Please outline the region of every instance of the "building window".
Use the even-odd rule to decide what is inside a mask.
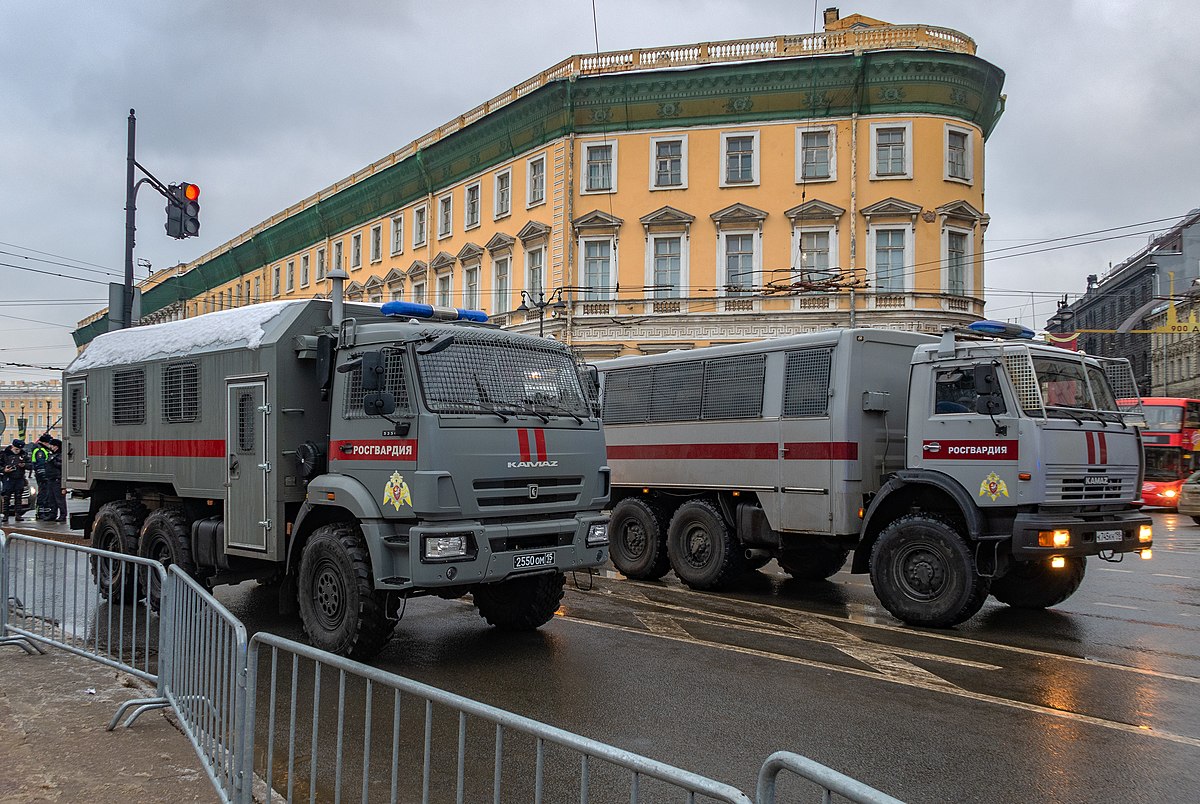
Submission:
[[[427,237],[427,209],[424,205],[414,210],[413,225],[413,244],[414,248],[422,246],[426,243]]]
[[[333,244],[333,257],[332,266],[333,270],[342,270],[343,266],[343,241],[338,241]]]
[[[426,286],[424,282],[418,282],[413,284],[412,293],[412,302],[419,304],[425,304],[425,288]]]
[[[758,132],[739,132],[722,135],[721,146],[721,162],[723,166],[721,186],[758,184]]]
[[[945,242],[946,252],[946,276],[945,287],[948,294],[960,296],[967,295],[968,287],[968,273],[970,265],[969,238],[969,232],[951,230],[947,230]]]
[[[947,126],[945,130],[946,165],[945,179],[971,183],[973,176],[970,142],[970,132],[965,129]]]
[[[448,307],[452,307],[452,276],[449,272],[437,277],[437,303],[441,306]]]
[[[527,206],[534,206],[545,202],[545,156],[540,156],[527,162]]]
[[[871,177],[875,179],[898,178],[911,178],[911,123],[902,124],[872,124],[871,129],[872,138],[871,163]]]
[[[463,282],[464,286],[463,299],[464,307],[468,309],[479,309],[479,277],[480,271],[478,263],[463,269]]]
[[[511,211],[511,169],[496,174],[494,181],[494,217],[498,219],[509,215]]]
[[[301,256],[300,281],[301,288],[307,287],[310,282],[310,259],[308,253]]]
[[[528,292],[535,294],[544,289],[544,248],[540,247],[526,251],[526,288]]]
[[[324,280],[327,272],[326,267],[326,252],[324,248],[320,248],[317,252],[317,280],[319,281]]]
[[[370,229],[370,259],[372,263],[380,262],[382,258],[382,224],[377,224]]]
[[[294,260],[289,260],[287,263],[286,278],[286,288],[289,293],[294,291],[295,287],[295,264]]]
[[[438,199],[438,228],[437,230],[438,238],[444,238],[449,237],[452,233],[453,195],[446,195]]]
[[[493,259],[494,285],[495,302],[493,312],[497,313],[509,311],[511,305],[510,292],[510,275],[511,257],[506,256]]]
[[[797,182],[832,180],[836,178],[835,152],[836,130],[832,125],[828,127],[802,127],[797,129]]]
[[[261,288],[261,277],[254,277],[254,294],[253,298],[255,303],[262,301]]]
[[[722,256],[724,272],[724,283],[726,295],[743,295],[752,292],[755,285],[756,237],[755,233],[722,233]]]
[[[398,281],[389,285],[389,301],[401,301],[403,297],[403,285],[402,281]]]
[[[796,234],[793,268],[802,274],[800,280],[818,280],[828,278],[833,265],[832,248],[834,241],[833,230],[828,228],[798,230]]]
[[[657,298],[678,298],[682,296],[682,236],[659,236],[652,238],[653,260],[653,272],[652,276],[653,296]]]
[[[466,187],[465,191],[464,210],[464,229],[470,229],[480,226],[480,184],[476,183]]]
[[[582,243],[581,253],[583,261],[583,268],[582,272],[585,285],[584,300],[598,300],[610,298],[613,254],[613,241],[609,239],[585,239]]]
[[[356,233],[352,236],[351,243],[351,270],[356,269],[361,267],[362,252],[361,241],[361,233]]]
[[[905,291],[905,262],[906,230],[901,228],[894,229],[874,229],[874,246],[872,253],[874,260],[873,270],[875,292],[880,293],[900,293]]]
[[[404,222],[403,213],[393,217],[391,221],[391,253],[394,255],[403,253],[404,233]]]
[[[277,265],[272,268],[272,293],[273,297],[278,297],[281,292],[281,267]]]
[[[651,138],[651,189],[673,189],[687,187],[687,139],[683,137],[672,137],[670,138]]]
[[[584,144],[585,182],[584,192],[614,192],[616,188],[615,168],[616,158],[616,142]]]

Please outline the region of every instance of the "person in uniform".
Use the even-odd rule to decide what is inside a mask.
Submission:
[[[0,473],[3,477],[0,481],[0,506],[3,510],[3,522],[7,523],[12,515],[18,522],[23,521],[24,508],[23,499],[26,486],[26,473],[28,466],[24,449],[25,443],[20,439],[14,439],[9,447],[0,454]]]

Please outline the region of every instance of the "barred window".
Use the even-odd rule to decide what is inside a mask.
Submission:
[[[196,422],[199,418],[199,366],[196,362],[169,363],[164,367],[162,381],[163,421],[170,423]]]
[[[703,419],[750,418],[761,416],[765,373],[765,355],[759,354],[706,361],[705,368],[702,415]]]
[[[403,366],[403,353],[395,350],[385,351],[385,361],[386,371],[382,390],[391,394],[395,397],[396,412],[403,414],[410,410],[407,382]],[[343,419],[359,419],[371,417],[364,410],[364,401],[365,393],[362,387],[362,372],[360,367],[349,373],[344,399]]]
[[[765,355],[753,355],[705,361],[697,360],[613,371],[606,375],[602,417],[606,424],[694,421],[704,419],[749,418],[761,416],[765,370]]]
[[[828,415],[828,403],[831,363],[831,349],[806,349],[788,352],[786,356],[783,413],[784,417],[823,416]]]
[[[255,420],[256,406],[254,402],[254,394],[248,391],[238,393],[237,408],[237,449],[240,454],[250,454],[255,452]]]
[[[69,405],[70,417],[70,434],[73,436],[79,436],[83,434],[83,388],[80,386],[75,386],[71,388]]]
[[[623,424],[648,422],[653,378],[653,368],[645,367],[606,372],[603,399],[603,420],[605,424]]]
[[[128,371],[114,373],[113,378],[112,405],[112,424],[117,425],[140,425],[145,423],[145,369],[137,369]]]

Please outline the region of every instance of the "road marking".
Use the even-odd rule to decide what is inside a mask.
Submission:
[[[1193,580],[1192,576],[1185,576],[1166,574],[1158,573],[1154,573],[1152,577],[1159,577],[1176,579],[1189,580]]]
[[[1133,570],[1102,567],[1098,568],[1099,571],[1118,573],[1125,573],[1127,574],[1135,572]]]
[[[1128,610],[1141,611],[1142,609],[1138,607],[1118,604],[1114,604],[1102,602],[1097,602],[1093,604],[1097,606],[1116,608]]]
[[[695,638],[650,633],[633,627],[578,618],[569,614],[561,618],[586,625],[620,631],[645,637],[664,639],[792,664],[826,670],[935,691],[976,701],[1087,724],[1107,729],[1146,736],[1194,747],[1200,747],[1200,739],[1170,732],[1156,730],[1148,726],[1111,721],[1092,716],[970,691],[956,686],[929,685],[916,678],[889,675],[750,648]]]
[[[1091,667],[1101,667],[1134,674],[1200,685],[1200,678],[1162,671],[1119,664],[1113,662],[996,643],[990,643],[964,637],[863,619],[852,621],[858,626],[940,641],[963,644],[975,648],[987,648],[1000,651],[1043,658],[1050,658]],[[627,586],[664,593],[685,594],[704,600],[726,604],[735,603],[743,606],[779,613],[796,613],[796,609],[759,602],[728,598],[718,594],[701,592],[693,590],[676,590],[657,584],[627,580],[620,582],[620,586]],[[808,616],[837,623],[849,621],[846,617],[815,612],[802,612]],[[596,586],[598,591],[620,597],[602,586]],[[631,588],[626,594],[637,593],[642,600],[651,599]],[[947,661],[949,657],[939,657],[942,661]],[[671,604],[654,603],[661,606]],[[904,655],[914,655],[905,651]]]

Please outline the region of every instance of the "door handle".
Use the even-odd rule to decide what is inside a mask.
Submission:
[[[235,454],[230,454],[229,472],[231,475],[237,472],[239,467],[239,462]]]

